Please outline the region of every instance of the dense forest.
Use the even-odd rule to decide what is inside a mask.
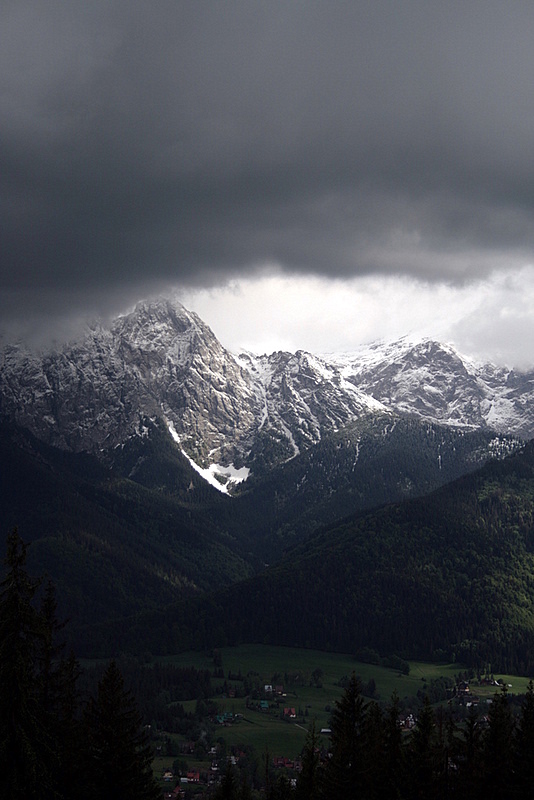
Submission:
[[[498,436],[487,430],[467,430],[437,425],[406,416],[373,414],[365,416],[323,439],[318,443],[260,478],[252,475],[238,493],[239,505],[235,507],[225,506],[221,511],[253,525],[255,546],[260,547],[265,560],[272,562],[273,548],[286,549],[323,527],[352,514],[423,495],[481,466],[487,458],[508,455],[521,445],[514,437]]]
[[[0,517],[4,537],[16,526],[31,547],[28,551],[28,567],[35,573],[47,572],[57,587],[60,613],[70,618],[72,627],[159,607],[183,595],[193,595],[229,584],[253,574],[255,568],[240,554],[238,544],[219,524],[210,504],[224,500],[217,491],[201,480],[194,492],[183,489],[183,499],[123,477],[86,453],[70,453],[49,447],[24,430],[0,425],[0,455],[3,464],[10,465],[0,474]],[[179,484],[187,487],[195,474],[184,458],[171,450],[165,437],[159,436],[144,447],[158,447],[160,480],[168,469]],[[141,458],[134,440],[129,451],[121,453],[121,458],[128,469]],[[156,463],[152,460],[151,467],[156,472]]]
[[[78,655],[115,656],[122,652],[168,653],[245,642],[263,642],[351,653],[368,646],[381,655],[438,659],[445,656],[475,665],[489,661],[505,670],[528,674],[534,673],[534,555],[534,447],[531,443],[503,461],[495,461],[422,497],[415,497],[368,512],[363,509],[321,527],[323,509],[340,502],[338,514],[350,507],[349,498],[376,483],[376,499],[403,474],[420,486],[433,461],[422,441],[441,447],[443,469],[453,450],[473,454],[468,436],[447,434],[406,421],[396,423],[394,433],[380,444],[373,431],[344,431],[260,485],[247,488],[239,497],[227,498],[201,482],[198,488],[178,490],[171,480],[193,483],[192,470],[157,425],[145,444],[135,440],[120,455],[125,470],[134,471],[141,482],[124,478],[85,454],[62,453],[35,440],[26,432],[1,429],[0,446],[5,469],[0,486],[3,523],[31,531],[28,563],[32,572],[49,574],[57,587],[60,616],[69,617],[68,638]],[[354,447],[356,439],[364,468],[354,484],[340,479],[358,468]],[[293,512],[289,485],[297,486]],[[414,446],[393,457],[409,439]],[[331,491],[337,479],[341,488],[337,494]]]
[[[99,683],[96,694],[82,703],[77,688],[80,667],[73,656],[64,656],[57,637],[60,627],[57,619],[54,587],[49,583],[44,587],[38,605],[36,601],[40,582],[31,578],[26,570],[26,547],[15,530],[8,538],[6,562],[7,574],[1,585],[0,604],[0,795],[7,800],[18,798],[80,798],[88,800],[106,797],[151,800],[161,796],[152,773],[152,754],[139,712],[131,694],[125,689],[122,675],[112,660]]]
[[[26,546],[14,530],[7,541],[6,576],[0,588],[0,789],[3,798],[59,798],[151,800],[164,796],[151,768],[154,753],[145,721],[158,716],[149,699],[164,692],[174,709],[172,717],[179,727],[183,719],[184,732],[191,732],[191,716],[179,711],[179,701],[197,697],[196,715],[200,721],[208,711],[212,690],[210,672],[156,665],[132,670],[130,677],[137,679],[136,694],[147,703],[142,714],[115,660],[100,667],[95,690],[88,693],[82,670],[74,656],[64,654],[53,586],[31,578],[26,569]],[[258,755],[242,749],[238,757],[223,755],[219,777],[189,796],[251,800],[262,797],[272,800],[371,800],[375,798],[494,798],[530,798],[534,769],[534,687],[532,680],[514,715],[505,684],[495,695],[485,716],[473,704],[460,725],[446,705],[431,706],[428,694],[408,733],[400,727],[400,700],[395,693],[385,705],[364,696],[361,682],[353,673],[331,713],[329,745],[325,748],[312,719],[300,758],[286,769],[274,771],[267,753],[264,772],[258,771]],[[179,784],[168,796],[184,797],[184,791]],[[167,728],[166,719],[159,726]]]
[[[534,445],[530,445],[505,461],[488,463],[483,469],[421,498],[384,507],[373,513],[354,516],[324,529],[282,556],[281,562],[250,579],[208,597],[191,598],[164,610],[128,618],[128,625],[105,624],[88,631],[79,645],[110,655],[109,646],[128,651],[140,640],[151,653],[172,652],[247,642],[265,642],[351,653],[368,646],[382,655],[394,654],[432,660],[448,656],[473,666],[490,661],[501,669],[531,675],[534,670]]]
[[[449,640],[430,641],[423,653],[420,640],[427,635],[414,621],[422,603],[432,602],[442,617],[458,613],[451,587],[469,573],[469,548],[458,544],[443,560],[436,514],[428,523],[434,531],[428,542],[418,523],[418,504],[410,503],[393,518],[383,511],[364,513],[393,500],[413,499],[474,468],[491,452],[500,457],[520,443],[488,432],[453,430],[407,418],[366,417],[329,437],[260,480],[252,476],[233,497],[223,495],[199,477],[161,424],[145,419],[147,436],[133,438],[102,463],[85,453],[70,453],[51,448],[17,426],[0,424],[0,457],[9,466],[0,477],[0,521],[6,534],[16,525],[31,546],[27,560],[32,571],[48,573],[57,587],[60,614],[69,617],[71,641],[85,652],[111,654],[115,643],[134,651],[146,637],[148,649],[195,647],[260,637],[271,641],[352,651],[361,645],[373,625],[371,645],[385,654],[410,648],[426,657],[445,647],[465,648],[474,638],[471,608],[462,611]],[[485,538],[472,543],[488,576],[503,573],[498,558],[485,550]],[[372,618],[361,611],[377,592],[381,613]],[[392,608],[411,636],[399,643]],[[449,523],[462,536],[462,508]],[[431,581],[432,562],[437,563],[442,582]],[[437,597],[422,597],[425,581]],[[284,609],[299,609],[296,623]],[[521,559],[521,540],[515,558]],[[397,569],[406,557],[406,568]]]
[[[358,679],[353,675],[343,695],[332,712],[330,749],[323,757],[317,747],[314,726],[310,727],[302,758],[302,770],[297,778],[295,792],[274,791],[274,797],[340,800],[383,798],[488,798],[495,800],[530,797],[534,767],[534,689],[532,681],[516,722],[512,714],[505,689],[495,696],[487,716],[481,721],[473,707],[464,725],[458,728],[449,713],[440,706],[435,712],[427,697],[411,732],[404,736],[399,726],[398,699],[395,694],[383,710],[374,702],[365,702]]]

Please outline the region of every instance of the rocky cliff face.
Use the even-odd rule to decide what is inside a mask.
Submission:
[[[258,458],[267,464],[292,457],[301,447],[316,443],[324,432],[340,426],[378,404],[342,378],[339,370],[308,354],[277,353],[263,359],[247,354],[237,358],[223,348],[209,328],[195,315],[175,302],[140,303],[132,314],[118,318],[109,328],[93,327],[82,340],[46,354],[31,353],[21,345],[8,345],[2,352],[0,374],[0,411],[51,444],[74,451],[86,450],[95,453],[112,450],[140,431],[142,418],[163,418],[174,429],[184,450],[196,463],[247,464]]]
[[[240,450],[250,433],[258,413],[256,396],[251,388],[249,376],[222,347],[211,331],[197,316],[170,302],[141,303],[131,314],[117,319],[109,329],[94,327],[81,341],[65,346],[59,351],[39,356],[28,352],[21,346],[10,346],[4,349],[0,374],[1,411],[51,444],[76,451],[85,450],[96,453],[114,448],[139,431],[142,418],[162,418],[175,425],[186,449],[199,460],[210,451],[229,448]]]
[[[172,429],[184,452],[202,468],[212,464],[245,466],[257,471],[289,459],[330,433],[369,413],[386,411],[412,414],[438,423],[469,427],[487,427],[525,437],[534,436],[534,374],[519,374],[487,365],[475,365],[449,347],[430,341],[414,344],[406,341],[360,349],[351,354],[320,357],[300,351],[294,354],[282,352],[260,357],[245,352],[236,357],[226,350],[199,317],[176,302],[164,301],[140,303],[132,313],[118,318],[109,327],[93,326],[82,339],[47,354],[31,352],[21,344],[6,344],[0,352],[0,414],[23,425],[47,443],[73,451],[87,450],[107,458],[131,437],[143,434],[143,419],[159,419]]]
[[[392,411],[418,416],[422,419],[443,424],[464,427],[486,427],[502,433],[511,434],[527,439],[534,436],[534,372],[520,373],[490,364],[481,364],[462,356],[450,346],[429,340],[413,343],[405,339],[393,343],[377,344],[348,354],[330,356],[331,360],[340,370],[345,379],[371,395]]]

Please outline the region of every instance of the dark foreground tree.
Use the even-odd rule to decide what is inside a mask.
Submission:
[[[76,797],[77,777],[80,755],[84,747],[84,735],[81,727],[80,710],[80,698],[77,687],[77,682],[81,671],[78,663],[73,654],[66,658],[63,656],[64,644],[57,638],[64,625],[59,623],[57,617],[57,607],[54,584],[49,580],[46,585],[40,609],[44,630],[37,656],[36,689],[40,711],[45,721],[47,731],[55,753],[53,781],[58,797],[67,798]]]
[[[362,796],[368,800],[384,800],[385,796],[383,784],[385,769],[385,726],[383,713],[377,702],[371,701],[367,706],[365,711],[364,734],[365,763],[364,778],[364,788]]]
[[[113,660],[99,683],[97,698],[90,701],[85,714],[85,726],[87,738],[86,761],[86,797],[91,798],[109,798],[115,800],[152,800],[161,797],[161,793],[154,779],[151,766],[152,756],[146,732],[142,726],[142,721],[131,693],[125,689],[122,674]]]
[[[434,712],[427,697],[425,697],[423,707],[420,712],[415,726],[412,731],[408,745],[407,762],[409,777],[410,793],[412,797],[425,800],[439,796],[438,791],[438,742]]]
[[[341,699],[337,701],[331,720],[331,756],[325,769],[323,796],[329,800],[356,800],[361,797],[365,781],[366,766],[364,748],[364,730],[365,712],[360,680],[353,674]]]
[[[0,602],[0,796],[4,799],[53,797],[55,792],[54,777],[57,773],[58,752],[49,727],[46,710],[41,702],[42,684],[39,673],[39,659],[47,634],[45,619],[34,607],[33,601],[40,582],[31,579],[26,572],[26,547],[15,529],[8,537],[6,561],[7,573],[1,585]]]
[[[523,702],[516,731],[515,750],[515,780],[517,791],[517,797],[525,800],[531,797],[534,784],[534,685],[531,679]]]
[[[316,730],[315,719],[309,727],[302,755],[302,769],[297,778],[295,796],[295,800],[319,800],[320,795],[319,778],[319,740]]]
[[[402,745],[402,734],[399,723],[400,711],[400,701],[397,693],[395,690],[386,711],[384,719],[383,768],[380,784],[382,800],[393,800],[401,795],[400,791],[404,777],[404,751]]]
[[[272,781],[266,794],[267,800],[293,800],[294,793],[289,779],[286,775],[282,774],[273,782]]]
[[[26,547],[15,529],[7,539],[6,576],[0,585],[0,799],[5,800],[104,800],[108,798],[150,799],[162,797],[151,772],[151,755],[135,704],[124,688],[122,677],[115,664],[111,664],[101,682],[97,699],[90,701],[87,713],[83,715],[76,685],[80,669],[75,657],[64,658],[57,636],[61,628],[56,619],[55,593],[51,582],[46,586],[39,605],[38,592],[41,582],[30,577],[26,570]]]
[[[489,800],[510,800],[513,783],[513,738],[514,722],[508,699],[506,687],[504,684],[502,690],[494,695],[489,712],[489,724],[484,744],[485,788],[485,797]]]
[[[457,794],[460,800],[474,800],[480,793],[482,784],[483,766],[483,732],[476,705],[471,705],[464,725],[460,730],[460,734],[457,740],[457,750],[455,754],[455,758],[458,768]]]
[[[228,761],[219,786],[215,794],[215,800],[238,800],[239,795],[238,790],[238,780],[233,767],[230,761]]]

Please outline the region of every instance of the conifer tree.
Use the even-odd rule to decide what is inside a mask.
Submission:
[[[454,735],[455,727],[451,713],[446,713],[441,705],[435,710],[434,715],[436,728],[434,764],[435,798],[438,800],[443,797],[448,798],[453,788],[454,777],[450,769],[450,764],[451,750],[454,745]]]
[[[365,710],[359,679],[353,674],[341,699],[337,701],[331,720],[331,757],[325,769],[325,779],[323,797],[333,800],[357,800],[362,794],[364,783],[365,762],[364,751],[364,728]]]
[[[514,722],[508,701],[506,685],[503,684],[501,692],[496,693],[490,706],[488,731],[485,740],[484,752],[485,796],[494,800],[508,800],[513,782],[513,736]]]
[[[72,653],[67,659],[63,658],[58,668],[58,682],[61,688],[55,703],[53,723],[56,727],[56,738],[59,757],[57,782],[60,790],[61,797],[78,799],[78,787],[83,770],[80,769],[86,745],[81,717],[81,705],[77,682],[81,672],[79,664]]]
[[[56,756],[54,782],[61,797],[75,796],[78,779],[78,767],[83,746],[80,716],[80,700],[77,688],[77,682],[81,671],[78,663],[73,654],[66,658],[63,654],[64,643],[59,640],[59,635],[65,624],[59,622],[57,616],[57,607],[55,587],[49,579],[46,584],[40,608],[40,612],[44,627],[37,656],[36,692],[39,705],[46,722],[46,727],[53,742]]]
[[[56,748],[49,729],[47,715],[40,702],[39,689],[38,660],[45,639],[48,634],[43,616],[35,609],[33,602],[40,582],[30,578],[26,570],[26,547],[15,529],[8,537],[6,560],[7,574],[1,585],[0,600],[0,797],[5,798],[49,798],[54,796],[53,776],[56,772]]]
[[[364,792],[363,796],[369,800],[384,800],[383,786],[385,754],[385,737],[384,716],[377,702],[373,701],[367,705],[364,724],[365,758],[364,781]]]
[[[395,689],[385,713],[384,722],[384,744],[382,786],[382,795],[383,799],[400,797],[400,789],[404,772],[404,752],[402,746],[402,734],[399,723],[400,709],[400,703],[398,695]]]
[[[459,797],[471,800],[476,797],[481,785],[483,770],[483,744],[482,729],[480,724],[476,707],[471,705],[464,725],[460,730],[460,737],[458,741],[457,762],[459,766],[459,773],[457,785],[457,793]]]
[[[273,782],[271,782],[268,792],[266,794],[267,800],[293,800],[294,794],[289,779],[286,775],[282,774]]]
[[[252,800],[252,791],[246,774],[243,774],[242,777],[240,788],[239,800]]]
[[[425,697],[423,707],[420,712],[415,726],[412,731],[408,749],[408,761],[410,781],[412,789],[412,796],[426,800],[431,797],[436,797],[437,755],[437,740],[435,724],[435,716],[427,695]]]
[[[517,727],[515,741],[515,780],[517,788],[517,797],[521,800],[531,797],[534,784],[534,684],[531,679],[522,706]]]
[[[131,693],[125,689],[122,674],[113,660],[100,681],[96,698],[90,701],[85,716],[87,749],[86,789],[90,798],[112,798],[116,800],[153,800],[162,796],[151,772],[152,755],[137,707]]]
[[[316,800],[320,797],[319,776],[319,768],[318,737],[316,731],[315,719],[309,726],[302,755],[302,769],[297,778],[295,796],[295,800]]]
[[[225,771],[220,784],[215,794],[215,800],[239,800],[240,794],[234,768],[228,759]]]

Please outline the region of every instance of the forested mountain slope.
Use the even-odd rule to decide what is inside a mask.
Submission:
[[[503,458],[521,446],[519,439],[495,434],[485,429],[467,430],[424,422],[414,417],[380,414],[370,414],[334,433],[285,464],[273,469],[259,480],[253,476],[241,486],[237,496],[239,504],[227,505],[223,508],[246,525],[254,524],[255,547],[263,553],[265,560],[272,563],[280,551],[308,537],[315,530],[351,514],[425,494],[479,467],[490,458]]]
[[[3,466],[0,478],[0,526],[6,536],[15,526],[28,544],[28,565],[34,575],[48,574],[57,586],[61,613],[70,618],[73,626],[124,615],[170,602],[183,594],[193,594],[226,585],[253,573],[250,563],[240,556],[236,542],[218,527],[213,514],[204,512],[213,500],[231,502],[202,481],[193,493],[186,490],[195,474],[184,457],[172,449],[166,450],[166,438],[154,430],[148,445],[158,449],[160,474],[151,473],[153,481],[172,480],[182,485],[182,499],[126,479],[104,467],[89,454],[74,454],[48,447],[24,430],[11,426],[0,426],[0,458]],[[5,535],[0,546],[4,550]]]
[[[235,356],[223,347],[203,321],[175,301],[144,302],[109,325],[93,325],[80,339],[44,353],[30,350],[21,343],[3,342],[0,349],[0,525],[4,536],[16,525],[23,539],[30,542],[29,565],[36,574],[49,573],[75,627],[128,616],[221,589],[255,575],[254,592],[265,586],[265,594],[240,607],[239,619],[229,627],[223,611],[216,628],[224,636],[262,630],[271,640],[320,641],[321,646],[348,647],[352,638],[376,637],[377,647],[399,648],[397,624],[388,632],[388,614],[400,595],[414,599],[402,630],[418,627],[408,646],[420,647],[418,604],[430,605],[407,587],[411,579],[418,591],[435,560],[446,577],[428,584],[442,598],[463,562],[439,551],[443,530],[417,542],[418,520],[400,524],[386,508],[362,523],[360,515],[374,508],[420,496],[522,446],[518,433],[532,432],[532,377],[469,362],[449,347],[435,342],[378,344],[349,355],[322,357],[303,352]],[[254,620],[255,608],[262,610],[278,572],[258,576],[265,565],[280,563],[281,586],[271,590],[294,609],[311,598],[295,632],[281,605],[281,622]],[[367,631],[355,599],[375,589],[387,574],[389,583],[379,595],[393,598],[385,610],[371,597],[375,619]],[[378,526],[384,562],[376,561],[365,525]],[[471,525],[461,502],[447,512],[457,526]],[[308,613],[319,622],[310,624],[311,633],[301,633]],[[400,560],[407,578],[402,580],[391,565]],[[311,539],[323,526],[331,526],[324,538]],[[470,549],[486,554],[482,540]],[[337,593],[341,608],[350,609],[337,618]],[[424,568],[416,568],[417,558],[425,555]],[[305,551],[289,551],[304,541]],[[444,646],[428,640],[428,650]],[[309,592],[322,591],[322,602]],[[353,521],[337,527],[344,517]]]
[[[527,673],[534,671],[534,443],[523,450],[502,462],[494,462],[425,497],[396,504],[327,528],[286,555],[284,562],[245,582],[213,595],[209,600],[192,601],[134,621],[116,632],[115,645],[126,649],[142,638],[148,650],[163,651],[254,641],[355,652],[365,646],[381,653],[423,658],[454,657],[471,664],[489,661],[497,668]],[[106,628],[94,633],[94,641],[101,641]]]
[[[0,476],[0,525],[6,534],[16,526],[30,546],[28,561],[35,574],[48,573],[58,587],[62,605],[74,627],[161,606],[183,597],[216,590],[255,573],[266,563],[277,563],[286,549],[308,537],[322,525],[335,522],[346,515],[381,505],[389,500],[419,495],[475,467],[479,462],[519,446],[519,441],[481,431],[463,432],[388,415],[382,418],[373,416],[328,438],[263,478],[247,482],[242,493],[231,498],[220,493],[200,477],[174,443],[165,426],[145,420],[143,437],[131,437],[116,453],[112,470],[87,453],[72,453],[45,445],[24,429],[5,424],[0,427],[0,454],[6,467]]]

